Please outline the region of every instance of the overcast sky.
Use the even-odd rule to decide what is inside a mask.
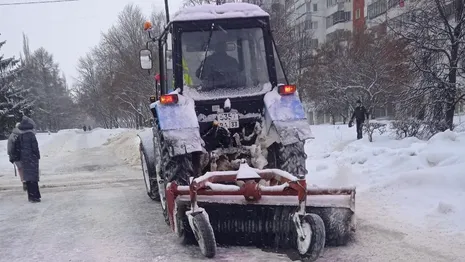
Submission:
[[[164,11],[164,0],[80,0],[76,2],[6,6],[0,6],[0,41],[8,41],[0,50],[0,55],[7,57],[15,56],[17,59],[22,51],[22,35],[23,31],[28,37],[31,50],[43,47],[53,55],[55,60],[66,75],[68,84],[72,84],[76,73],[75,69],[78,59],[99,43],[101,32],[105,32],[116,21],[118,13],[123,10],[125,5],[131,3],[141,7],[147,17],[151,14],[152,9]],[[182,0],[169,0],[171,15],[180,8]],[[0,0],[0,3],[27,2],[38,1],[36,0]]]

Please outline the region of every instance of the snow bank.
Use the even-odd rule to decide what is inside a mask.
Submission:
[[[87,132],[82,131],[84,130],[76,129],[60,130],[59,132],[50,135],[50,142],[45,145],[41,146],[40,149],[43,155],[51,157],[61,154],[71,153],[76,151],[99,147],[103,145],[108,139],[128,130],[129,129],[107,129],[97,128]],[[41,139],[38,140],[41,142]]]
[[[54,159],[59,159],[63,156],[71,154],[78,151],[96,148],[106,145],[112,147],[111,149],[121,159],[131,165],[135,165],[139,160],[137,145],[135,141],[138,141],[136,130],[124,129],[108,129],[96,128],[89,132],[85,132],[79,129],[73,129],[61,130],[56,133],[40,133],[36,134],[43,161],[45,158]],[[12,165],[9,161],[7,154],[7,141],[0,141],[0,176],[2,176],[14,174],[14,170]]]
[[[172,21],[181,21],[204,20],[214,19],[237,18],[260,17],[269,16],[269,14],[256,5],[245,3],[225,3],[227,4],[220,5],[208,4],[184,8],[177,12],[173,17]]]
[[[107,140],[103,145],[107,147],[116,154],[116,156],[131,166],[140,166],[140,157],[139,146],[140,140],[137,134],[140,130],[129,130],[119,134]]]
[[[13,165],[9,162],[9,158],[7,152],[7,140],[1,140],[0,143],[0,177],[13,175],[14,177],[14,170]],[[54,137],[57,134],[51,133],[49,136],[48,133],[38,133],[36,135],[39,145],[40,149],[46,147],[52,142]]]
[[[394,140],[387,134],[380,136],[376,136],[374,143],[369,143],[366,137],[362,140],[355,140],[355,129],[344,126],[335,126],[323,125],[311,127],[315,135],[315,140],[307,142],[306,151],[308,155],[307,166],[309,170],[308,181],[319,186],[357,186],[357,203],[369,202],[373,203],[389,215],[405,220],[415,225],[427,228],[432,227],[447,232],[465,231],[465,210],[462,205],[465,201],[465,177],[462,172],[465,168],[465,133],[448,131],[435,135],[428,141],[422,141],[415,138],[409,138],[401,140]],[[358,205],[357,211],[362,213],[367,211]]]

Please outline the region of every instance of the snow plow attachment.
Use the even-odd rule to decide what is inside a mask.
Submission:
[[[276,169],[269,169],[261,170],[252,168],[243,162],[238,171],[227,171],[209,172],[195,179],[191,178],[189,186],[182,186],[172,182],[167,185],[166,198],[170,224],[173,229],[183,241],[189,242],[196,240],[203,254],[207,257],[214,257],[216,250],[216,243],[227,245],[253,245],[264,248],[283,249],[296,249],[302,261],[315,261],[320,255],[325,245],[344,245],[355,228],[354,210],[355,206],[355,188],[322,188],[308,187],[305,179],[299,179],[287,172]]]

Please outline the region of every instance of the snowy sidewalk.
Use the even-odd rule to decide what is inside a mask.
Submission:
[[[382,136],[374,136],[374,143],[369,143],[366,138],[358,141],[354,139],[356,131],[344,125],[323,125],[311,127],[317,139],[307,142],[306,151],[308,156],[307,165],[309,172],[308,179],[310,183],[322,186],[357,186],[356,213],[359,224],[354,243],[347,248],[340,248],[333,252],[353,258],[347,261],[462,261],[465,254],[465,210],[462,205],[465,201],[465,177],[463,173],[465,166],[465,133],[446,132],[438,134],[428,141],[422,141],[415,138],[396,140],[387,133]],[[352,245],[363,246],[368,250],[352,256]],[[373,251],[373,260],[363,255]]]

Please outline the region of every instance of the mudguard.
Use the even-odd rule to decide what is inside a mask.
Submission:
[[[311,129],[306,117],[305,111],[297,93],[282,96],[277,92],[277,88],[267,93],[264,98],[265,110],[266,110],[265,117],[265,127],[268,137],[269,137],[267,147],[274,142],[279,142],[285,145],[291,144],[308,139],[314,138],[312,134]]]
[[[155,149],[153,141],[153,133],[152,128],[145,128],[145,129],[138,133],[137,135],[139,138],[145,153],[150,160],[155,161]]]
[[[150,105],[150,107],[155,109],[158,121],[158,127],[163,137],[164,141],[168,146],[170,150],[170,156],[181,155],[198,151],[202,151],[202,140],[200,136],[198,120],[195,111],[195,105],[193,100],[178,94],[179,102],[175,104],[163,105],[158,101]]]

